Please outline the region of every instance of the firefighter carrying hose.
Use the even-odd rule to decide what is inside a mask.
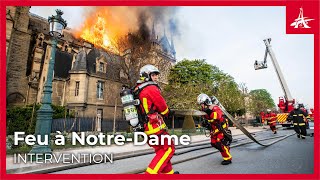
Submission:
[[[274,134],[277,134],[276,124],[277,116],[275,113],[271,112],[271,110],[269,109],[267,109],[267,112],[264,116],[264,117],[267,121],[270,127],[270,128]]]
[[[218,100],[214,97],[210,98],[208,95],[204,94],[200,94],[197,99],[198,104],[202,105],[201,106],[201,110],[207,113],[204,117],[207,120],[203,122],[203,126],[210,130],[211,143],[212,147],[214,147],[220,151],[223,158],[222,165],[228,165],[228,164],[232,163],[232,157],[230,153],[230,144],[232,139],[231,132],[228,128],[228,123],[222,111],[218,105],[219,104]]]
[[[138,109],[139,120],[144,132],[149,136],[152,135],[157,135],[159,138],[163,135],[168,135],[168,132],[166,130],[166,125],[163,119],[172,115],[163,97],[162,97],[160,89],[157,83],[159,76],[160,72],[155,66],[151,65],[144,65],[140,70],[140,77],[134,90],[135,99],[136,98],[140,100],[140,104],[137,109]],[[168,144],[168,138],[164,138],[165,140],[163,145],[148,145],[154,148],[156,154],[150,163],[145,173],[148,174],[179,174],[179,172],[173,170],[172,165],[170,161],[175,151],[175,146],[172,140],[171,145]]]
[[[299,108],[299,104],[295,104],[294,107],[294,108],[289,114],[287,120],[289,121],[293,120],[294,129],[297,134],[297,137],[300,138],[305,139],[307,133],[306,128],[306,117],[308,117],[308,114],[304,111]]]

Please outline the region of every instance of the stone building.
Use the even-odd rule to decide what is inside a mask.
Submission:
[[[93,117],[100,121],[110,121],[114,119],[118,120],[122,120],[122,106],[120,100],[119,93],[122,86],[125,82],[125,78],[121,72],[120,62],[126,58],[103,49],[94,47],[92,44],[76,38],[72,34],[70,29],[64,29],[64,37],[58,40],[57,50],[55,58],[52,100],[53,104],[58,105],[65,106],[76,113],[78,117]],[[36,103],[41,103],[41,99],[43,95],[43,88],[47,75],[49,61],[51,53],[51,42],[49,34],[49,25],[47,19],[29,12],[30,6],[24,6],[20,7],[6,6],[6,53],[7,57],[6,61],[7,69],[7,106],[21,106]],[[166,77],[172,65],[176,62],[173,42],[170,44],[165,34],[159,41],[156,35],[153,27],[151,34],[152,49],[150,51],[150,57],[149,62],[157,66],[162,71],[161,82],[166,84],[167,80]]]

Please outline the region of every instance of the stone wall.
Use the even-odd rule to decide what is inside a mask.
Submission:
[[[29,7],[25,6],[26,7],[17,7],[16,12],[14,18],[14,29],[12,29],[11,37],[7,54],[7,103],[15,105],[24,105],[26,102],[28,87],[28,79],[26,75],[27,67],[27,63],[29,55],[29,49],[31,36],[28,30],[29,16]]]
[[[65,80],[59,80],[55,79],[52,84],[52,88],[53,92],[52,93],[52,102],[53,104],[63,106],[64,104],[64,99],[66,88],[65,90],[66,82]]]
[[[66,29],[65,37],[59,39],[57,51],[66,51],[72,55],[74,60],[81,49],[85,49],[88,56],[90,55],[92,59],[84,59],[88,62],[95,63],[96,67],[101,62],[105,62],[105,72],[96,72],[96,70],[86,68],[79,70],[64,71],[64,77],[55,77],[52,84],[52,100],[53,104],[66,106],[71,110],[77,110],[79,117],[89,117],[96,118],[98,109],[103,110],[103,121],[122,120],[122,105],[120,99],[120,91],[123,84],[120,81],[120,70],[119,61],[124,60],[119,56],[96,48],[94,53],[90,54],[90,50],[95,48],[92,46],[84,48],[86,44],[80,40],[73,37],[70,29]],[[7,6],[6,36],[7,44],[6,43],[7,53],[7,96],[9,105],[23,105],[41,102],[43,94],[43,87],[46,80],[51,51],[51,38],[48,34],[48,24],[47,19],[29,13],[30,7],[13,7]],[[155,49],[150,53],[150,57],[146,61],[152,63],[160,69],[161,73],[160,79],[163,84],[167,82],[166,76],[168,72],[163,69],[163,64],[170,64],[170,58],[162,55],[159,49]],[[97,84],[98,80],[104,82],[103,99],[97,99]],[[75,97],[75,89],[76,81],[80,81],[79,95]],[[61,56],[60,60],[65,60],[65,56]],[[58,70],[66,70],[60,67]],[[116,116],[113,115],[116,109]],[[95,53],[100,55],[96,57]]]

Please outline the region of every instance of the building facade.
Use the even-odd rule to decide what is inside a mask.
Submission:
[[[120,63],[126,60],[126,56],[121,56],[97,47],[81,39],[76,38],[71,34],[72,30],[68,28],[64,30],[64,37],[58,40],[57,50],[55,58],[52,100],[53,104],[57,105],[66,106],[70,111],[74,111],[77,117],[93,117],[100,121],[122,120],[122,107],[119,95],[121,88],[126,82],[126,77],[123,75]],[[18,7],[6,6],[6,36],[7,94],[7,106],[22,106],[36,103],[40,103],[43,95],[43,87],[46,80],[51,50],[51,38],[49,35],[49,25],[47,19],[29,12],[30,8],[29,6]],[[156,37],[154,27],[151,33],[152,48],[149,53],[149,57],[146,63],[151,63],[158,67],[162,73],[160,80],[162,84],[167,84],[167,76],[171,67],[176,62],[173,42],[170,44],[165,34],[159,41]]]

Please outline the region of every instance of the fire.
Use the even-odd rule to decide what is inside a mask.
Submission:
[[[112,42],[109,34],[106,27],[107,25],[106,19],[98,15],[97,20],[96,22],[92,22],[95,24],[87,23],[85,24],[87,25],[80,34],[80,37],[89,42],[92,43],[97,46],[109,50],[114,51],[116,50],[112,44]]]
[[[98,47],[104,48],[105,49],[116,53],[118,52],[116,48],[115,47],[116,39],[115,32],[110,32],[108,28],[108,24],[110,26],[106,18],[98,14],[94,19],[89,18],[85,21],[84,25],[80,31],[78,32],[77,36],[93,44]]]
[[[75,34],[77,38],[81,38],[93,44],[97,47],[100,47],[113,52],[118,53],[123,50],[122,46],[124,46],[121,40],[130,32],[135,32],[138,28],[138,13],[138,8],[127,7],[121,6],[110,6],[108,7],[100,7],[88,8],[85,15],[85,19],[80,28]]]

